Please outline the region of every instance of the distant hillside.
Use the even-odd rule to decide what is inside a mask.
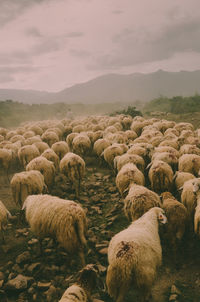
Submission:
[[[160,70],[156,72],[147,74],[137,73],[127,75],[111,74],[101,76],[87,82],[75,85],[56,93],[45,92],[41,91],[27,90],[0,89],[0,100],[13,99],[11,100],[27,103],[54,103],[58,102],[91,104],[120,102],[123,103],[131,103],[138,100],[146,102],[162,95],[167,97],[171,97],[179,95],[182,96],[188,96],[193,95],[196,93],[200,93],[200,70],[189,72],[190,71],[172,72],[168,72]]]

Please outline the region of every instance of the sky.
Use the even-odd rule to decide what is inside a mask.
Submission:
[[[186,70],[190,71],[200,69],[200,0],[80,0],[0,0],[0,88],[13,89],[29,89],[49,91],[59,91],[76,84],[88,81],[94,78],[108,73],[129,74],[137,72],[146,73],[154,72],[160,69],[168,71],[175,71]]]

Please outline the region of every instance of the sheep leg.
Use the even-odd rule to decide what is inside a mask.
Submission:
[[[124,302],[125,299],[124,299],[127,292],[129,288],[128,284],[127,283],[125,284],[126,283],[122,284],[119,288],[118,295],[116,301],[117,302]]]
[[[78,251],[78,254],[80,258],[82,267],[84,267],[86,265],[85,260],[84,253],[83,249],[80,249],[79,253]]]

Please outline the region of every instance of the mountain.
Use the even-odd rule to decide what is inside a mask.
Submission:
[[[71,103],[109,103],[120,102],[129,103],[138,100],[146,102],[162,95],[167,97],[171,97],[179,95],[184,96],[190,96],[200,92],[200,70],[192,71],[168,72],[161,70],[155,71],[157,72],[147,74],[135,73],[127,75],[113,74],[109,74],[101,76],[84,83],[78,84],[55,93],[31,90],[22,90],[0,89],[0,100],[12,99],[14,101],[19,101],[25,103],[54,103],[58,102]]]

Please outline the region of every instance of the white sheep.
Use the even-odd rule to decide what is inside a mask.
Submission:
[[[69,148],[68,144],[64,141],[60,141],[55,143],[51,146],[52,151],[53,149],[54,151],[58,156],[60,160],[64,157],[65,154],[69,152]]]
[[[152,208],[141,217],[135,221],[126,229],[115,235],[110,241],[108,249],[108,260],[109,264],[107,272],[106,281],[109,295],[117,302],[123,302],[127,293],[130,289],[137,289],[141,296],[141,301],[147,301],[151,294],[151,289],[155,279],[158,267],[162,264],[162,250],[158,230],[159,222],[164,224],[167,220],[162,209],[158,207]]]
[[[106,148],[112,144],[108,141],[108,140],[104,138],[99,138],[101,139],[97,139],[94,144],[93,147],[94,153],[99,157]]]
[[[46,130],[42,135],[41,137],[43,141],[47,143],[50,147],[55,143],[59,141],[59,137],[57,133],[56,132],[52,130],[53,131],[48,130],[48,131]]]
[[[9,168],[10,168],[13,162],[13,154],[12,150],[5,148],[0,148],[0,167],[3,168],[3,169],[6,173],[8,180],[9,180],[8,176],[9,172]]]
[[[79,198],[80,191],[80,187],[81,181],[84,176],[85,172],[85,161],[78,155],[74,153],[70,152],[64,156],[60,162],[60,170],[68,179],[74,188],[75,190],[76,197]]]
[[[35,145],[38,149],[41,155],[47,148],[48,150],[49,146],[47,143],[40,141],[36,142],[34,142],[33,145]]]
[[[182,188],[184,184],[187,180],[194,179],[195,177],[194,175],[188,172],[176,171],[176,173],[174,175],[174,181],[176,188],[178,191],[182,190]]]
[[[53,183],[56,170],[55,169],[54,163],[48,160],[44,157],[43,156],[39,156],[30,161],[28,165],[26,167],[26,171],[35,170],[37,170],[41,172],[44,177],[45,184],[46,184],[49,189]]]
[[[200,188],[200,178],[195,178],[189,180],[184,183],[183,188],[181,195],[181,201],[185,206],[187,208],[190,226],[193,226],[194,215],[195,209],[197,205],[197,193]]]
[[[124,212],[129,221],[134,221],[139,218],[151,208],[154,207],[161,207],[161,204],[159,195],[143,186],[135,184],[131,184],[129,188],[129,192],[124,201]]]
[[[145,185],[145,179],[143,173],[139,170],[135,164],[131,163],[128,163],[124,165],[118,173],[116,177],[116,185],[122,197],[129,187],[130,184],[134,183],[140,185]]]
[[[124,144],[119,144],[115,143],[111,145],[104,149],[103,153],[100,155],[104,157],[104,159],[108,164],[111,169],[113,169],[114,165],[114,160],[115,156],[120,155],[121,155],[127,151],[128,149],[128,147]]]
[[[4,232],[8,222],[8,219],[11,218],[11,214],[10,213],[5,206],[1,200],[0,201],[0,233],[2,238],[2,242],[6,241],[5,240],[4,236]]]
[[[46,158],[48,160],[53,162],[56,169],[57,171],[59,167],[60,160],[57,154],[50,148],[47,149],[40,155]]]
[[[141,172],[144,172],[145,164],[144,159],[140,156],[136,154],[132,154],[124,153],[123,155],[117,156],[114,159],[114,169],[119,172],[122,167],[126,164],[128,163],[132,163],[136,165]]]
[[[197,147],[197,146],[189,144],[185,144],[181,146],[180,149],[180,155],[187,154],[195,154],[200,155],[200,148]]]
[[[183,204],[176,200],[174,196],[169,192],[165,192],[161,194],[162,206],[165,212],[168,222],[166,226],[164,236],[168,245],[170,249],[170,253],[172,250],[173,257],[176,262],[177,259],[177,252],[180,247],[180,244],[184,234],[188,221],[188,215],[186,207]]]
[[[43,238],[49,236],[55,238],[60,245],[70,254],[78,254],[80,257],[81,263],[84,267],[85,264],[84,253],[84,248],[86,245],[86,240],[85,236],[87,229],[87,223],[85,211],[83,209],[79,204],[75,202],[70,200],[66,200],[59,198],[55,196],[47,195],[31,195],[26,198],[22,209],[26,211],[25,212],[26,219],[30,226],[31,230],[39,239],[40,243]]]
[[[160,193],[168,190],[170,191],[172,190],[173,180],[173,171],[169,164],[166,163],[166,162],[159,160],[155,160],[149,165],[151,166],[148,175],[148,177],[150,181],[151,189],[157,193]]]
[[[15,204],[20,206],[20,208],[22,207],[24,202],[28,195],[45,193],[48,190],[44,181],[44,177],[39,171],[33,170],[29,170],[31,171],[25,171],[17,173],[15,173],[11,180],[10,184],[13,198]]]
[[[22,147],[18,150],[18,157],[20,162],[23,167],[24,169],[30,161],[35,158],[39,156],[40,154],[40,153],[36,146],[34,145],[26,145]]]
[[[179,171],[188,172],[194,174],[197,178],[200,168],[200,155],[192,154],[183,154],[179,159],[178,165],[178,169]]]
[[[94,265],[90,264],[88,264],[79,272],[79,276],[76,282],[69,287],[68,288],[64,293],[59,301],[60,302],[91,302],[93,301],[91,297],[92,290],[95,288],[97,282],[98,272],[98,267]]]
[[[72,142],[72,149],[73,153],[75,153],[81,156],[84,156],[89,154],[91,150],[91,142],[88,136],[85,134],[84,134],[81,133],[74,137],[74,138]]]

